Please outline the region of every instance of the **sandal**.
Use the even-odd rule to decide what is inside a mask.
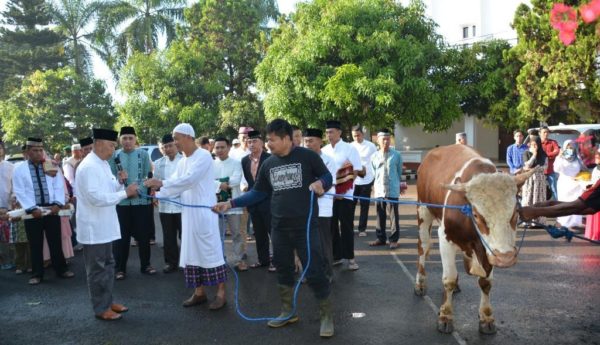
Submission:
[[[399,243],[397,242],[390,242],[389,248],[392,249],[397,249],[399,247]]]
[[[268,268],[268,272],[272,272],[270,273],[276,272],[277,269],[276,268],[273,264],[274,263],[271,263]]]
[[[151,266],[149,266],[147,267],[141,271],[141,273],[149,275],[154,275],[158,272]]]
[[[250,264],[249,267],[252,268],[259,268],[267,266],[262,264],[259,262],[255,262],[257,263]]]
[[[380,241],[378,238],[377,240],[370,242],[369,241],[369,246],[383,246],[387,243]]]
[[[124,280],[126,276],[125,272],[117,272],[115,276],[115,280]]]
[[[30,286],[31,285],[37,285],[41,283],[41,278],[33,277],[34,278],[30,278],[28,282]]]

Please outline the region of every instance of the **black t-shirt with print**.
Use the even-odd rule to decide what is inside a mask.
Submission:
[[[318,154],[305,148],[295,146],[288,155],[284,157],[273,155],[266,160],[260,168],[254,190],[271,194],[271,212],[273,218],[301,219],[305,222],[309,211],[310,195],[309,185],[317,180],[329,171]],[[313,214],[316,218],[318,214],[317,196],[315,196]]]

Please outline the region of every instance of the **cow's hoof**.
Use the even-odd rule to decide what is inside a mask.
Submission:
[[[494,321],[490,321],[492,322],[479,322],[479,332],[486,335],[491,335],[496,333],[496,327]]]
[[[422,286],[415,286],[414,289],[415,296],[416,295],[421,297],[426,295],[426,287]]]
[[[438,324],[437,328],[439,332],[443,333],[448,334],[452,333],[454,329],[453,326],[453,321],[451,320],[444,321],[440,320],[438,320]]]

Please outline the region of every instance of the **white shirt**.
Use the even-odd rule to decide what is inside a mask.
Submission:
[[[333,196],[329,195],[324,195],[318,198],[319,217],[332,217],[333,201]],[[335,160],[330,156],[321,152],[320,156],[329,171],[333,177],[333,182],[332,186],[326,193],[335,194],[335,175],[338,169]]]
[[[77,205],[76,211],[77,221],[77,241],[83,244],[101,244],[108,243],[121,238],[120,228],[115,206],[122,200],[127,197],[124,187],[120,184],[112,173],[108,162],[98,157],[95,152],[90,152],[77,167],[76,191]]]
[[[250,152],[249,148],[243,149],[241,145],[240,147],[236,149],[236,148],[231,149],[229,153],[229,157],[237,160],[241,162],[242,158],[249,154],[250,154]]]
[[[374,175],[372,167],[370,163],[372,155],[377,152],[377,148],[372,142],[364,139],[361,143],[354,141],[350,144],[355,148],[356,148],[359,154],[362,166],[366,168],[366,173],[365,177],[361,177],[357,176],[355,180],[355,185],[366,185],[371,183],[374,179]]]
[[[178,162],[182,159],[182,154],[177,153],[172,161],[167,155],[159,159],[154,163],[155,169],[155,178],[162,180],[167,179],[172,177],[176,171]],[[167,213],[172,214],[177,213],[181,213],[182,207],[176,203],[163,201],[164,202],[159,201],[158,209],[160,213]],[[175,202],[180,202],[180,198],[173,198]]]
[[[12,191],[12,179],[14,168],[13,164],[9,162],[5,161],[0,161],[0,208],[10,209],[10,199]]]
[[[218,215],[209,208],[199,207],[183,207],[182,212],[182,236],[180,260],[180,266],[185,267],[186,265],[197,266],[204,268],[214,268],[225,264],[218,222]],[[210,207],[216,205],[216,197],[214,185],[215,176],[212,156],[208,151],[197,148],[191,156],[182,158],[178,164],[175,174],[170,178],[163,181],[163,185],[156,195],[160,197],[170,197],[180,196],[182,204],[199,205]]]
[[[228,184],[231,189],[231,197],[236,198],[241,195],[240,185],[243,175],[241,162],[240,161],[230,157],[223,161],[217,157],[214,161],[215,175],[215,193],[221,192],[219,179],[226,177],[229,178]],[[232,208],[225,213],[228,214],[243,214],[243,208]]]
[[[73,157],[71,157],[63,163],[63,166],[64,176],[74,188],[75,185],[75,167],[77,166],[78,160]]]
[[[349,162],[353,165],[353,170],[358,171],[362,170],[362,166],[358,152],[353,146],[347,143],[340,139],[334,147],[330,144],[326,145],[322,150],[322,152],[334,158],[336,165],[338,169],[343,166],[345,162]],[[346,199],[352,200],[354,191],[354,186],[344,194]],[[334,173],[333,178],[335,182],[336,176]]]
[[[28,161],[25,161],[15,167],[13,173],[13,190],[18,201],[22,208],[26,210],[36,207],[36,201],[32,178]],[[64,206],[65,202],[64,183],[53,183],[47,179],[43,171],[40,171],[40,178],[46,179],[46,182],[48,189],[53,188],[56,190],[49,191],[49,195],[55,196],[47,201],[47,204],[58,203]]]

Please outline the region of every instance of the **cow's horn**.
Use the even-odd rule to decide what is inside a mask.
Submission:
[[[538,167],[538,168],[532,169],[526,172],[519,174],[513,177],[517,186],[517,188],[519,188],[524,184],[527,179],[535,173],[536,169],[541,169],[541,167]]]
[[[466,192],[466,185],[462,183],[455,183],[453,184],[443,184],[444,188],[457,192]]]

